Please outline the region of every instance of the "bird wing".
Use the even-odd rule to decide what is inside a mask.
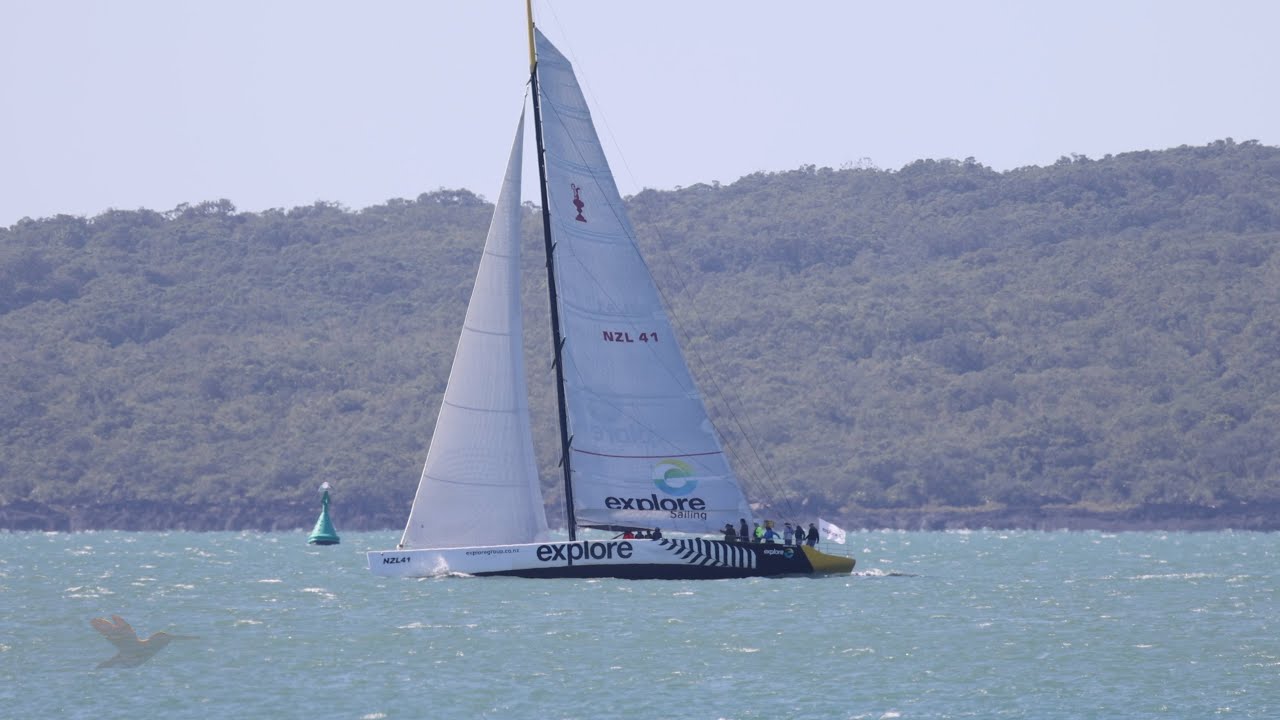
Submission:
[[[135,631],[130,624],[118,615],[113,615],[111,621],[104,618],[95,618],[90,621],[92,626],[117,648],[123,650],[134,646],[139,642]]]
[[[136,667],[138,663],[129,664],[129,658],[122,652],[115,654],[112,658],[105,661],[100,662],[96,667],[100,669],[112,667]]]

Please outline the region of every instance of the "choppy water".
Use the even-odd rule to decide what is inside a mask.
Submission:
[[[364,568],[363,550],[391,547],[396,533],[345,533],[339,547],[307,547],[304,533],[108,533],[0,535],[0,718],[431,718],[1024,718],[1280,718],[1280,640],[1277,636],[1280,534],[922,533],[850,533],[860,573],[846,578],[713,581],[593,581],[453,578],[412,581],[373,578]],[[91,617],[121,614],[143,634],[164,630],[200,636],[173,644],[136,669],[95,669],[115,650],[88,625]]]

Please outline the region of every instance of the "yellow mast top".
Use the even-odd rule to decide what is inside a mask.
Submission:
[[[534,25],[532,15],[532,0],[526,0],[526,4],[528,27],[529,50],[530,62],[530,72],[533,72],[536,66],[536,59],[534,33]]]

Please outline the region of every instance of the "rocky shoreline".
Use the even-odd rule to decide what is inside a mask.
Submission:
[[[1055,507],[928,509],[876,509],[852,508],[828,518],[848,530],[877,530],[886,529],[924,531],[975,530],[1165,531],[1186,532],[1234,530],[1251,531],[1280,531],[1280,503],[1254,503],[1215,507],[1183,505],[1148,506],[1110,510]],[[0,531],[74,532],[100,530],[155,531],[283,531],[311,529],[320,510],[317,503],[242,504],[216,508],[184,506],[147,501],[81,506],[54,506],[32,501],[20,501],[0,506]],[[404,523],[404,512],[374,512],[337,505],[330,513],[337,531],[399,530]]]
[[[1234,530],[1249,531],[1280,531],[1280,503],[1252,503],[1217,507],[1182,505],[1145,506],[1110,510],[1099,510],[1068,507],[985,508],[932,510],[928,509],[853,509],[844,516],[846,529],[892,529],[933,531],[990,529],[997,530],[1077,531],[1096,530],[1115,532],[1134,531],[1164,531],[1189,532]]]
[[[0,506],[0,531],[72,532],[102,530],[147,531],[260,531],[267,532],[309,529],[313,527],[320,512],[319,502],[234,504],[219,507],[177,505],[147,501],[77,506],[54,506],[32,501],[21,501]],[[404,525],[403,513],[370,514],[363,513],[348,515],[338,508],[331,510],[331,518],[339,532],[396,529]]]

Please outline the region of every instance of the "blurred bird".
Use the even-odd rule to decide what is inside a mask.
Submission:
[[[196,639],[195,636],[180,635],[163,632],[155,633],[145,640],[140,640],[131,625],[118,615],[113,615],[111,619],[95,618],[90,621],[91,625],[116,647],[118,652],[115,656],[98,664],[97,668],[114,667],[136,667],[144,663],[170,643],[174,639]]]

